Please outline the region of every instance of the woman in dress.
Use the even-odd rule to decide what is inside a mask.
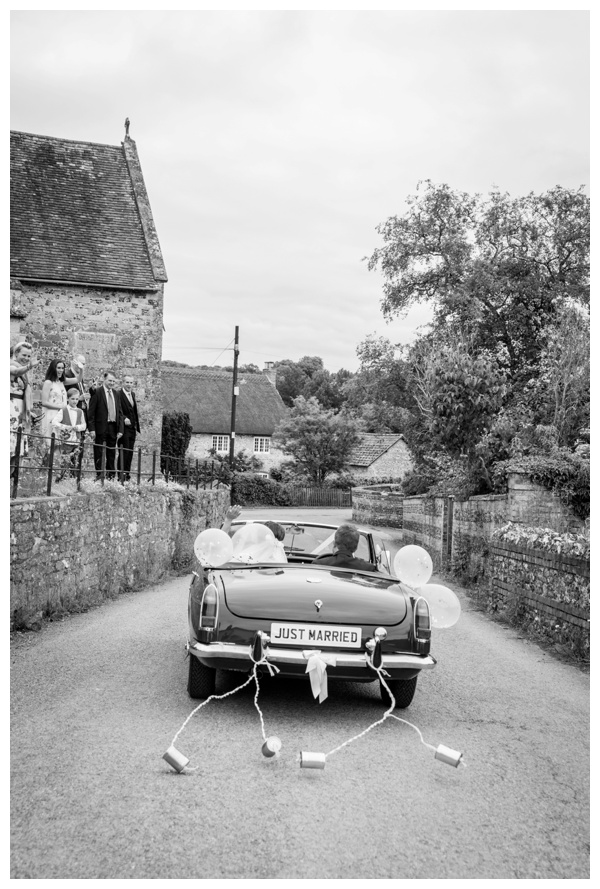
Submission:
[[[62,359],[53,359],[49,365],[43,385],[41,394],[42,412],[42,420],[41,435],[49,439],[53,431],[51,424],[53,419],[62,408],[67,406],[67,397],[64,383],[65,363]],[[49,448],[51,442],[47,441],[45,445]]]
[[[32,359],[32,345],[24,340],[15,345],[12,351],[10,362],[10,443],[11,463],[15,451],[17,430],[20,425],[24,433],[30,431],[31,423],[32,389],[28,375],[29,371],[40,362],[36,359]],[[21,439],[21,454],[27,454],[27,438],[26,433]]]

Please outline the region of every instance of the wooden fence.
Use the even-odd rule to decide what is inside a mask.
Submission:
[[[293,506],[322,507],[335,507],[340,508],[352,506],[352,493],[350,489],[346,490],[342,489],[332,488],[302,487],[294,486],[290,491],[293,501]]]

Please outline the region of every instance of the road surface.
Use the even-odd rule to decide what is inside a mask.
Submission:
[[[376,685],[330,683],[328,699],[321,705],[313,700],[308,682],[262,679],[258,701],[268,733],[282,738],[281,756],[269,761],[261,755],[262,735],[252,687],[203,707],[180,734],[177,746],[198,770],[177,775],[161,757],[196,703],[187,698],[185,650],[188,577],[176,578],[16,638],[12,645],[12,877],[23,879],[261,878],[440,879],[588,879],[589,677],[471,608],[463,596],[463,617],[453,629],[434,631],[433,650],[439,666],[420,678],[412,706],[397,713],[419,727],[426,743],[462,751],[465,765],[456,769],[435,759],[412,728],[391,718],[329,758],[324,771],[299,769],[298,751],[328,752],[380,719],[384,711]],[[227,674],[219,674],[218,692],[235,688]]]

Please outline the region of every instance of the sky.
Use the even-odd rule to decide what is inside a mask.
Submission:
[[[381,312],[382,276],[364,261],[382,241],[375,228],[389,217],[402,214],[421,179],[484,195],[496,187],[514,196],[551,188],[589,186],[589,15],[588,11],[384,10],[145,11],[16,10],[11,13],[11,129],[57,137],[116,145],[123,141],[126,116],[138,150],[169,279],[165,287],[163,358],[191,364],[231,365],[234,328],[239,325],[240,364],[320,356],[328,370],[358,370],[357,345],[371,333],[396,343],[410,343],[431,315],[425,306],[387,324]]]

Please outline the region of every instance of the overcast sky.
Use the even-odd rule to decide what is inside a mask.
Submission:
[[[386,325],[381,312],[382,280],[361,260],[382,242],[374,228],[390,216],[402,213],[419,180],[428,179],[465,191],[487,193],[495,186],[514,195],[589,184],[589,14],[584,11],[277,11],[163,12],[18,11],[11,14],[11,128],[32,133],[116,145],[123,141],[125,116],[131,118],[130,136],[136,141],[169,278],[165,291],[163,357],[192,364],[232,364],[232,352],[221,353],[240,326],[240,362],[256,363],[318,354],[328,370],[357,369],[356,346],[369,333],[383,334],[395,342],[408,342],[429,316],[425,309]]]

